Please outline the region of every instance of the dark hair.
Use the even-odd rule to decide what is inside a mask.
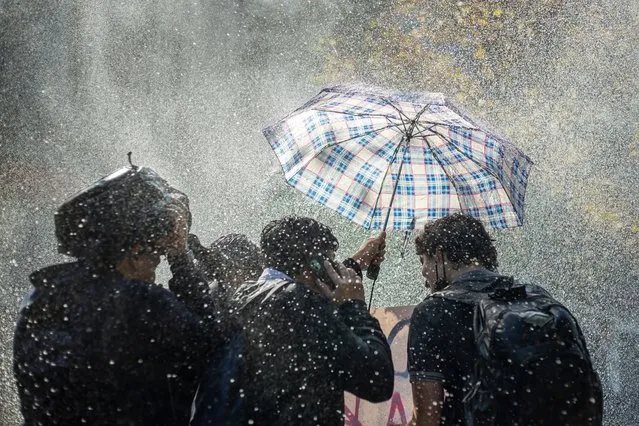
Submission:
[[[239,273],[243,275],[248,279],[257,279],[263,270],[264,264],[263,256],[258,246],[247,238],[245,235],[233,233],[221,237],[214,241],[209,248],[203,247],[195,235],[189,234],[189,245],[199,263],[199,266],[209,280],[217,280],[227,284],[227,278],[230,273]]]
[[[482,223],[474,217],[460,213],[455,214],[441,218],[425,225],[423,231],[415,238],[416,252],[419,255],[425,254],[432,257],[438,248],[445,252],[450,262],[465,264],[477,263],[487,269],[495,271],[498,265],[496,250],[488,233]]]
[[[290,276],[294,276],[308,268],[309,257],[315,255],[326,256],[329,250],[336,251],[340,245],[330,229],[312,218],[291,216],[272,221],[264,227],[261,237],[261,248],[266,258],[266,266],[276,269]]]

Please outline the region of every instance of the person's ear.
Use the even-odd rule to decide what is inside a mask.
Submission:
[[[445,258],[444,259],[444,254],[441,248],[440,247],[436,248],[434,255],[436,265],[443,264],[444,264]]]

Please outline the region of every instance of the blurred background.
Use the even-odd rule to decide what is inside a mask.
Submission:
[[[310,215],[331,226],[340,240],[342,258],[352,254],[369,233],[328,209],[316,205],[285,184],[280,167],[260,129],[289,113],[329,83],[360,82],[410,91],[442,92],[509,138],[535,161],[526,196],[525,225],[519,229],[494,232],[503,272],[545,286],[572,310],[581,324],[604,383],[606,425],[639,425],[639,413],[634,406],[639,399],[639,269],[637,254],[639,250],[639,73],[639,3],[635,0],[278,0],[141,1],[89,0],[0,0],[0,425],[16,425],[20,420],[12,369],[12,335],[19,302],[29,287],[28,274],[48,264],[68,260],[57,254],[52,215],[62,201],[91,182],[126,164],[126,153],[132,150],[134,163],[151,167],[191,197],[195,232],[206,245],[224,233],[243,232],[255,241],[266,222],[287,214]],[[388,254],[376,286],[374,306],[416,305],[427,295],[410,240],[404,260],[399,256],[404,234],[390,234]],[[163,266],[161,282],[168,280],[168,267]]]

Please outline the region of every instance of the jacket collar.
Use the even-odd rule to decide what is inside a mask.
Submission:
[[[294,282],[294,279],[287,275],[282,272],[272,268],[266,268],[261,275],[257,281],[258,282],[264,282],[274,280],[280,280],[290,282]]]
[[[500,274],[486,269],[479,269],[464,273],[457,277],[458,278],[445,288],[447,289],[462,288],[474,291],[481,291],[494,284],[497,278],[502,276]]]

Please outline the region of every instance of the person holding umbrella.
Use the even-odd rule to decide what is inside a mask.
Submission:
[[[282,425],[344,425],[344,390],[374,402],[385,401],[393,395],[394,371],[390,348],[377,320],[368,313],[364,299],[361,271],[383,260],[385,234],[366,240],[356,254],[340,264],[333,261],[339,243],[330,229],[313,219],[301,217],[287,217],[270,223],[262,230],[261,249],[265,256],[266,268],[258,280],[240,287],[235,299],[246,335],[246,377],[250,378],[243,386],[247,424]]]
[[[509,141],[466,113],[441,93],[406,93],[365,86],[344,85],[328,87],[284,118],[262,130],[281,165],[286,182],[312,200],[331,209],[367,229],[404,231],[408,234],[427,223],[456,212],[463,212],[479,219],[491,229],[503,229],[522,225],[525,193],[532,160]],[[367,277],[376,280],[379,268],[375,265],[367,271]],[[375,281],[373,281],[369,307],[372,303]]]

